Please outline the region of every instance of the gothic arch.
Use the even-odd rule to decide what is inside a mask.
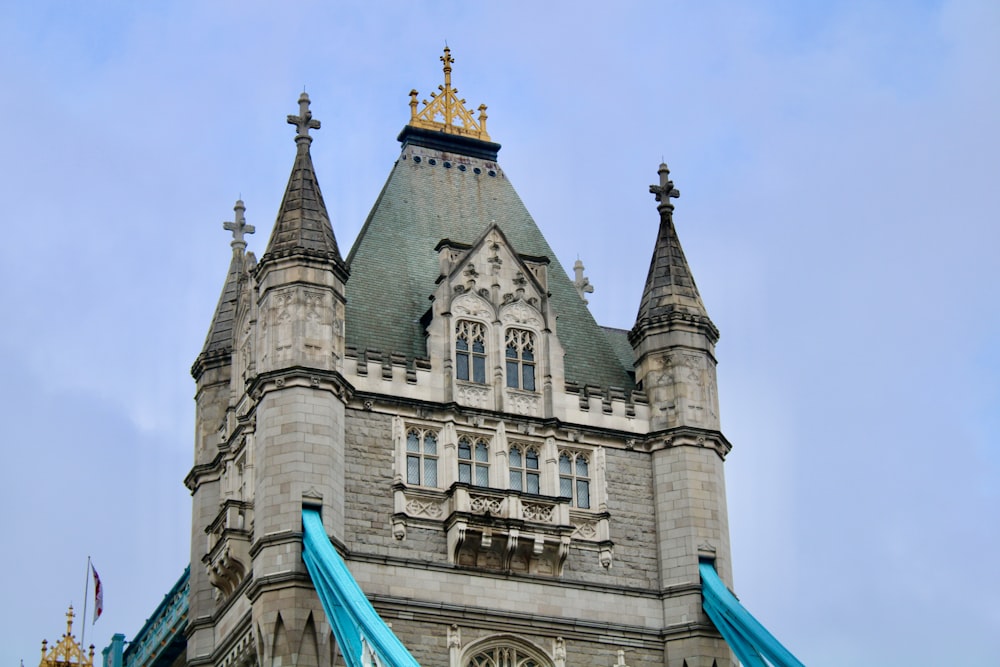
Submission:
[[[451,306],[451,312],[453,317],[463,319],[481,320],[484,324],[490,325],[496,318],[496,310],[493,305],[488,299],[474,292],[464,292],[453,299]]]
[[[459,664],[451,667],[555,667],[554,661],[542,648],[523,638],[509,633],[490,636],[473,642],[464,648]]]

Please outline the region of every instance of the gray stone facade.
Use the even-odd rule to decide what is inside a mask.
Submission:
[[[718,334],[704,310],[674,231],[670,196],[661,197],[657,245],[636,253],[653,258],[638,318],[630,333],[599,327],[496,162],[496,144],[403,132],[401,155],[348,258],[342,259],[312,166],[309,129],[318,129],[304,94],[295,123],[297,151],[291,178],[267,249],[259,262],[245,250],[242,201],[238,203],[231,266],[205,346],[191,371],[197,383],[195,463],[186,481],[193,499],[187,665],[325,667],[343,662],[301,558],[302,506],[320,507],[326,530],[364,592],[424,667],[564,667],[570,665],[649,667],[709,667],[735,664],[730,652],[701,609],[698,559],[711,559],[726,582],[732,582],[723,467],[730,446],[719,430],[714,348]]]

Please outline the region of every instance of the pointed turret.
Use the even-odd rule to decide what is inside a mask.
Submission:
[[[667,164],[661,164],[658,171],[660,183],[649,187],[655,196],[660,219],[659,230],[636,322],[629,336],[636,358],[636,381],[646,390],[651,406],[651,428],[655,430],[684,426],[718,430],[718,415],[715,381],[714,345],[720,334],[708,316],[680,244],[673,221],[674,206],[671,200],[680,194],[670,179]]]
[[[234,206],[234,222],[223,222],[223,228],[233,233],[233,240],[231,244],[233,252],[230,264],[220,297],[212,318],[203,348],[192,368],[192,375],[197,379],[211,360],[220,360],[231,355],[234,345],[234,324],[238,298],[240,277],[245,269],[246,263],[244,234],[254,234],[254,226],[246,224],[244,214],[246,209],[243,200],[237,200]]]
[[[727,582],[731,582],[730,553],[723,464],[730,447],[720,430],[714,346],[720,334],[708,316],[680,244],[673,221],[673,199],[679,197],[665,164],[659,165],[659,183],[649,187],[656,198],[660,220],[658,234],[636,322],[628,337],[635,354],[636,379],[646,394],[649,404],[649,425],[654,483],[652,497],[658,542],[661,586],[697,591],[700,582],[699,563],[708,559]],[[683,659],[684,664],[731,664],[728,649],[720,637],[708,641],[678,637],[667,650],[671,655],[692,657]],[[688,617],[710,627],[698,592],[679,595],[671,604],[686,606]]]
[[[304,91],[299,98],[299,114],[287,116],[287,122],[297,127],[295,140],[297,148],[295,160],[278,215],[266,250],[261,259],[261,266],[266,265],[277,258],[298,254],[304,254],[332,261],[339,266],[344,267],[331,223],[316,176],[310,152],[311,137],[308,130],[321,128],[320,121],[313,119],[309,109],[310,99]]]
[[[680,193],[669,178],[669,170],[666,164],[661,163],[658,171],[660,183],[649,187],[656,198],[660,215],[660,226],[635,325],[630,336],[635,344],[635,338],[641,336],[649,328],[670,319],[682,319],[700,326],[713,343],[718,340],[718,331],[708,316],[682,249],[672,218],[674,207],[670,199],[679,197]]]
[[[349,274],[340,255],[310,156],[311,130],[321,127],[309,110],[309,98],[304,92],[298,99],[299,114],[288,116],[288,123],[296,126],[296,158],[268,246],[254,272],[256,305],[252,321],[253,365],[240,389],[254,397],[253,479],[254,535],[267,535],[268,543],[256,542],[250,556],[255,587],[247,595],[255,602],[254,623],[274,623],[274,610],[288,622],[305,623],[289,609],[319,604],[299,589],[306,570],[297,554],[301,546],[301,508],[303,503],[322,508],[322,518],[329,535],[344,535],[344,403],[348,388],[343,379],[345,283]],[[273,658],[293,664],[290,653]]]

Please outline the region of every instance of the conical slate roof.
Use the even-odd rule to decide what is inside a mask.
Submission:
[[[633,333],[633,337],[648,324],[672,318],[681,318],[697,322],[705,326],[718,338],[718,332],[709,318],[683,251],[672,218],[673,206],[668,199],[679,195],[667,177],[669,173],[665,165],[660,164],[661,186],[650,186],[659,201],[660,225]]]
[[[301,253],[342,261],[327,210],[319,187],[309,149],[312,139],[308,134],[308,129],[319,129],[320,121],[313,120],[308,109],[309,99],[304,92],[299,100],[300,112],[299,116],[289,116],[288,121],[299,128],[296,138],[297,152],[289,180],[267,248],[261,259],[262,264],[275,257]]]
[[[450,144],[451,152],[440,153],[451,140],[441,134],[433,143],[408,126],[401,136],[405,146],[348,257],[351,279],[347,284],[346,343],[360,350],[373,349],[416,357],[426,357],[425,333],[421,318],[427,312],[440,270],[436,245],[443,239],[470,245],[495,221],[518,254],[549,257],[548,282],[552,307],[557,316],[557,333],[565,351],[566,380],[605,387],[632,388],[631,366],[624,366],[577,292],[573,284],[494,157],[499,145],[463,138]]]
[[[233,233],[231,245],[233,251],[231,260],[220,298],[216,307],[203,348],[191,372],[197,373],[201,363],[208,359],[225,357],[232,353],[234,345],[234,332],[240,277],[246,268],[247,256],[245,252],[246,244],[244,236],[255,232],[255,228],[247,223],[244,214],[246,209],[242,200],[237,200],[234,206],[234,221],[223,223],[223,228]]]
[[[231,354],[234,341],[234,326],[237,301],[239,276],[243,266],[243,257],[238,253],[234,253],[231,260],[223,288],[211,322],[205,342],[196,364],[207,359],[225,356]]]

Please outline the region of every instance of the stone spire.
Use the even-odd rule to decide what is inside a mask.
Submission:
[[[246,223],[244,202],[240,198],[234,205],[234,221],[223,222],[223,228],[233,234],[232,246],[233,253],[223,288],[210,325],[203,348],[192,369],[192,373],[197,378],[205,363],[212,359],[228,358],[234,348],[234,325],[239,289],[239,281],[246,265],[246,242],[243,235],[254,233],[255,227]]]
[[[299,114],[287,116],[287,122],[296,126],[296,157],[277,218],[266,250],[259,263],[263,266],[279,257],[302,254],[333,261],[342,266],[342,261],[327,210],[316,177],[310,153],[311,136],[308,131],[320,128],[320,122],[312,118],[309,96],[303,91],[298,101]]]
[[[660,183],[649,187],[658,202],[657,209],[660,215],[660,226],[635,325],[630,335],[634,346],[636,338],[643,335],[648,327],[670,320],[686,320],[699,326],[714,341],[718,339],[718,331],[708,316],[682,249],[672,218],[674,206],[671,200],[679,197],[680,193],[669,178],[669,170],[666,164],[661,163],[658,171]]]

